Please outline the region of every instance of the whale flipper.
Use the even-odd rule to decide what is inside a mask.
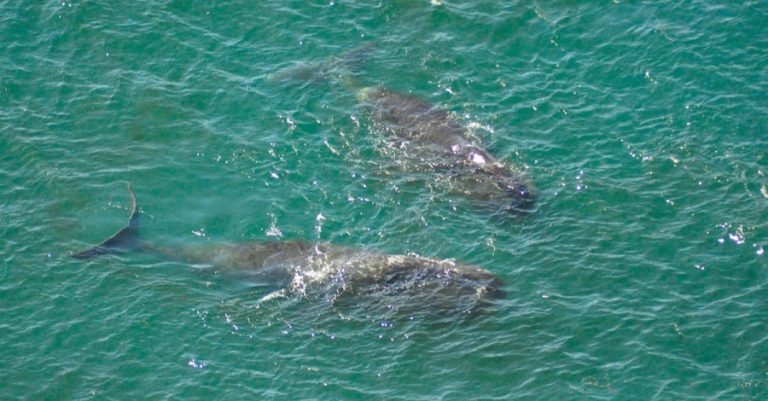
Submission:
[[[87,259],[103,255],[121,253],[126,251],[138,249],[140,245],[139,236],[139,218],[140,214],[137,207],[136,198],[131,185],[127,184],[131,203],[131,217],[128,225],[95,247],[73,254],[71,258],[80,259]]]

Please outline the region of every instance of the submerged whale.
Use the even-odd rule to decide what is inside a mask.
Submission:
[[[439,181],[447,183],[450,192],[491,210],[519,214],[529,213],[533,208],[536,198],[531,182],[517,169],[496,159],[480,144],[468,135],[468,129],[458,121],[448,112],[418,97],[381,87],[362,87],[355,82],[360,76],[361,65],[369,60],[374,46],[369,44],[337,57],[285,69],[271,76],[272,80],[284,80],[289,79],[308,82],[322,82],[328,80],[340,80],[343,87],[357,91],[357,100],[367,111],[375,131],[382,133],[398,142],[393,148],[403,148],[408,150],[407,154],[409,165],[419,170],[435,173]]]
[[[131,215],[128,225],[97,246],[72,255],[75,259],[89,259],[97,256],[135,251],[150,253],[186,263],[207,265],[225,271],[247,274],[248,279],[277,289],[262,299],[265,300],[280,296],[301,296],[311,299],[320,299],[334,304],[354,303],[352,304],[384,305],[410,311],[419,310],[431,313],[436,311],[471,314],[484,308],[492,299],[504,297],[501,280],[485,269],[448,260],[441,260],[413,255],[390,255],[372,251],[330,244],[304,241],[262,241],[234,244],[219,244],[211,246],[164,246],[141,240],[139,233],[139,214],[133,189],[129,186],[131,205]]]
[[[467,136],[467,128],[454,119],[450,113],[415,96],[401,93],[378,87],[368,87],[358,90],[357,98],[368,110],[375,127],[401,141],[401,147],[413,149],[416,156],[434,171],[447,177],[452,191],[473,200],[503,211],[520,213],[528,212],[534,204],[535,197],[525,177],[495,158],[486,150]]]

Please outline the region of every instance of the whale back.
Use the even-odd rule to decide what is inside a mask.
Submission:
[[[451,191],[475,202],[503,212],[526,213],[534,206],[535,198],[530,182],[521,174],[510,166],[499,161],[488,151],[468,137],[467,129],[456,120],[450,113],[415,96],[401,93],[378,87],[370,87],[358,91],[358,98],[366,107],[377,130],[386,133],[402,142],[393,147],[411,150],[410,159],[437,174],[441,174],[450,185]]]

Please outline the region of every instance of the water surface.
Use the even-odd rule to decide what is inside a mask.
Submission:
[[[768,38],[764,28],[768,7],[761,1],[732,3],[703,0],[673,5],[666,2],[474,1],[309,2],[255,3],[229,1],[211,6],[182,1],[124,3],[4,1],[0,3],[0,234],[3,240],[0,288],[0,399],[313,399],[464,400],[468,399],[759,400],[768,397],[768,274],[765,251],[768,246]],[[265,290],[234,278],[146,255],[126,255],[83,262],[67,257],[113,234],[129,216],[125,180],[134,185],[143,214],[143,235],[148,240],[191,243],[291,239],[318,240],[392,253],[413,253],[483,266],[504,280],[507,295],[490,314],[476,319],[424,319],[360,313],[348,315],[324,304],[296,297],[258,304]],[[418,96],[449,111],[498,158],[525,171],[539,191],[536,211],[525,218],[497,219],[447,192],[423,172],[400,168],[357,102],[355,86],[375,85]],[[333,68],[321,80],[269,80],[282,70],[338,58],[363,46],[372,46],[366,61],[352,68]]]

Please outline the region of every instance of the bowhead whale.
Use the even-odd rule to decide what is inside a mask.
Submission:
[[[181,262],[210,266],[225,272],[246,274],[250,281],[257,281],[277,289],[266,297],[285,296],[299,296],[333,302],[355,299],[359,297],[377,297],[379,304],[407,305],[409,309],[417,308],[428,312],[437,311],[452,313],[472,313],[481,309],[493,299],[504,296],[501,280],[485,269],[449,260],[441,260],[415,255],[390,255],[374,251],[331,244],[306,241],[258,241],[243,243],[226,243],[204,246],[166,246],[142,240],[139,234],[139,212],[133,190],[129,184],[131,215],[128,225],[95,247],[70,255],[77,259],[88,259],[103,255],[134,251],[150,253]]]
[[[480,145],[467,136],[467,128],[454,119],[450,113],[415,96],[401,93],[379,87],[369,87],[358,90],[357,98],[365,106],[375,128],[398,139],[403,147],[413,149],[422,163],[447,178],[453,193],[457,193],[473,201],[505,212],[524,213],[529,211],[534,203],[535,197],[526,179],[507,165],[499,161]]]
[[[357,82],[361,76],[361,65],[369,60],[375,46],[368,44],[337,57],[287,68],[270,76],[273,81],[290,79],[307,82],[323,82],[329,80],[339,80],[343,87],[354,90],[375,131],[398,141],[398,146],[409,150],[409,160],[418,170],[434,172],[441,182],[446,182],[450,192],[486,209],[517,214],[529,213],[533,208],[536,198],[531,181],[517,169],[493,157],[478,141],[471,138],[466,127],[459,122],[447,111],[416,96],[381,87],[363,87]]]

